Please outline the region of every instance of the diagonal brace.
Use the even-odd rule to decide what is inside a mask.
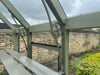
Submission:
[[[3,4],[10,12],[13,16],[14,15],[15,18],[23,25],[26,30],[27,30],[29,26],[30,26],[27,22],[22,16],[16,9],[9,1],[10,0],[0,0]]]
[[[0,19],[5,23],[12,29],[16,29],[16,27],[9,22],[5,16],[4,17],[0,11]]]

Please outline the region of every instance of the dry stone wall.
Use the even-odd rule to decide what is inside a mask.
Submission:
[[[69,35],[69,54],[74,54],[86,51],[92,49],[94,47],[98,46],[98,45],[100,41],[100,36],[99,38],[100,35],[99,34],[89,33],[82,33],[70,32]],[[49,32],[44,33],[46,32],[41,33],[43,32],[39,33],[34,33],[33,36],[33,41],[35,42],[47,44],[55,45],[56,44],[52,36]],[[59,43],[61,44],[61,38],[62,37],[58,38]]]
[[[100,40],[99,34],[87,33],[82,33],[70,32],[69,37],[69,54],[74,54],[86,51],[92,49],[92,48],[97,46],[99,44]],[[33,54],[32,52],[33,59],[43,63],[48,62],[50,60],[54,59],[58,57],[58,52],[50,49],[49,48],[47,49],[42,48],[34,46],[32,47],[33,51]],[[54,45],[56,44],[52,36],[49,32],[37,32],[33,33],[33,35],[32,40],[35,42],[41,43]],[[11,48],[12,50],[13,46],[13,36],[5,34],[0,34],[0,48],[8,49]],[[23,42],[22,38],[20,39],[21,43],[20,45],[21,51],[24,55],[25,54],[27,53],[25,49],[25,46]],[[59,37],[58,40],[61,46],[61,37]],[[26,41],[26,36],[25,39]]]
[[[0,33],[0,49],[12,49],[13,47],[13,38],[12,34],[8,34]]]
[[[99,34],[87,33],[74,33],[70,32],[70,37],[69,42],[70,46],[69,44],[70,51],[69,52],[70,54],[74,54],[86,51],[91,49],[94,48],[99,45],[100,39],[100,35]]]

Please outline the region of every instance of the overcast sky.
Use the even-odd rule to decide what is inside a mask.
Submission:
[[[29,23],[29,24],[33,25],[41,23],[49,21],[48,20],[47,16],[46,14],[42,3],[41,0],[9,0],[14,6],[21,14]],[[100,11],[100,0],[58,0],[60,1],[62,6],[63,6],[64,10],[65,11],[67,16],[71,17],[77,15],[84,14],[92,12]],[[1,3],[0,6],[0,12],[1,12],[13,23],[14,23],[10,16],[10,15]],[[53,15],[51,13],[52,20],[53,20],[55,19]]]

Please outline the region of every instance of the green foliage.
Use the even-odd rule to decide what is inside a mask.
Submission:
[[[97,54],[93,53],[88,53],[90,54],[86,54],[78,59],[79,60],[76,59],[71,61],[71,63],[72,69],[76,69],[76,75],[100,75],[100,53],[95,53]]]
[[[82,56],[79,58],[75,59],[70,62],[71,69],[75,69],[81,60],[82,62],[83,60],[84,59],[94,54],[95,53],[89,53],[87,54],[86,54]]]
[[[100,49],[100,45],[99,46],[98,44],[97,49]]]
[[[81,60],[79,59],[75,59],[71,61],[70,64],[71,69],[73,69],[74,70],[77,66]]]
[[[0,72],[0,75],[9,75],[7,71],[6,70],[5,68],[4,70],[1,74]]]
[[[1,51],[3,48],[0,48]]]
[[[80,59],[84,59],[91,56],[92,55],[96,53],[88,53],[80,57]]]
[[[87,40],[84,41],[86,42],[82,45],[85,46],[87,46],[91,43]]]
[[[80,62],[79,63],[79,64],[76,69],[76,75],[99,75],[100,67],[100,63],[87,60],[88,61],[84,60]]]

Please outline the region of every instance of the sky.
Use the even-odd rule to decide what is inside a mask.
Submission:
[[[9,0],[13,5],[20,13],[30,25],[34,25],[39,24],[45,22],[49,21],[48,20],[47,15],[44,8],[42,3],[41,0]],[[80,15],[93,12],[100,11],[100,0],[59,0],[65,12],[68,17],[72,17],[78,15]],[[0,5],[0,12],[2,12],[4,16],[6,16],[10,22],[14,23],[13,19],[12,21],[11,15],[7,10],[2,4],[1,2]],[[50,10],[49,10],[52,20],[55,20],[55,18]]]

